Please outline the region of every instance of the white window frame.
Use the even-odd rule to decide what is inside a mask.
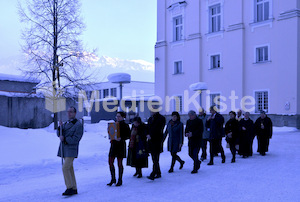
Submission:
[[[183,96],[181,95],[176,95],[172,96],[172,109],[173,111],[177,111],[179,113],[182,113],[183,109]],[[177,104],[176,100],[177,96],[179,99],[179,109],[177,110]]]
[[[219,96],[219,102],[221,102],[221,93],[219,92],[210,92],[209,95],[210,106],[214,106],[213,105],[217,107],[218,110],[220,110],[220,105],[215,104],[214,101],[213,99],[212,101],[212,95],[217,95],[214,97]]]
[[[255,64],[259,64],[264,63],[271,62],[271,57],[270,44],[261,44],[263,45],[258,45],[254,47],[254,62]],[[259,60],[258,55],[258,49],[261,48],[265,48],[263,47],[267,47],[268,58],[267,60],[259,61],[258,58]],[[263,59],[265,55],[266,54],[263,54]]]
[[[181,60],[177,60],[179,61],[174,61],[173,64],[173,73],[174,75],[183,74],[183,61]],[[180,72],[176,72],[176,67],[175,69],[176,63],[180,63],[181,61],[181,71]]]
[[[222,54],[220,53],[213,53],[215,54],[210,54],[209,57],[209,70],[215,70],[222,69]],[[212,64],[213,66],[212,61],[212,57],[214,57],[215,56],[219,56],[219,58],[220,62],[219,67],[215,68],[212,68]]]
[[[272,9],[271,10],[271,5],[272,5],[270,0],[261,0],[261,2],[256,2],[259,0],[254,0],[254,22],[258,22],[257,23],[270,20],[272,18],[270,14],[270,13]],[[262,10],[262,19],[258,19],[259,17],[258,8],[257,10],[258,5],[262,5],[263,9]],[[265,5],[267,2],[269,7],[268,11],[269,15],[268,15],[266,20],[265,18]]]
[[[269,18],[267,20],[257,21],[257,0],[252,0],[252,22],[250,24],[251,28],[251,32],[255,32],[254,31],[255,28],[265,26],[269,26],[271,29],[273,25],[273,19],[274,21],[273,14],[273,0],[263,0],[263,2],[268,1],[269,3]]]
[[[184,26],[183,15],[180,15],[173,17],[172,25],[173,27],[173,42],[178,42],[183,40],[184,38]],[[181,27],[181,35],[179,39],[177,39],[177,28],[180,27]],[[181,23],[180,25],[176,25],[176,19],[178,19],[181,18]]]
[[[208,26],[209,25],[208,33],[216,33],[222,31],[223,23],[222,24],[223,18],[223,11],[221,3],[216,3],[218,4],[210,5],[208,9],[209,18],[208,16],[209,20]],[[219,13],[213,15],[212,13],[212,9],[219,7],[220,11]],[[219,24],[219,27],[215,27],[216,25],[213,27],[212,22],[213,20],[211,19],[215,18],[217,23],[215,24]],[[214,28],[217,28],[215,31]]]
[[[254,91],[255,107],[255,113],[258,114],[260,113],[260,110],[258,110],[258,103],[256,95],[258,93],[263,93],[267,92],[268,96],[268,101],[267,105],[268,109],[265,109],[264,106],[265,105],[264,102],[262,103],[263,107],[261,110],[265,111],[266,113],[270,113],[270,93],[269,89],[264,89],[260,90],[256,90]],[[263,99],[264,100],[264,96],[263,95],[262,101]]]

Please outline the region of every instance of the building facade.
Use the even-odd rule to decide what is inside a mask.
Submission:
[[[203,82],[207,83],[208,89],[202,92],[201,101],[199,101],[199,94],[196,98],[206,111],[210,105],[215,104],[219,107],[221,113],[226,114],[232,110],[243,109],[257,115],[262,109],[271,115],[286,115],[293,119],[288,125],[297,125],[300,108],[300,102],[299,55],[299,34],[300,0],[188,0],[184,1],[176,0],[157,0],[157,41],[155,47],[155,94],[162,98],[163,104],[163,113],[168,116],[174,109],[185,115],[189,109],[199,110],[199,106],[191,102],[193,95],[197,92],[190,90],[189,86],[194,83]]]
[[[89,113],[85,106],[84,111],[85,116],[91,117],[91,123],[97,123],[101,120],[111,120],[115,119],[116,111],[120,110],[127,112],[127,120],[129,123],[131,119],[136,116],[140,116],[144,122],[151,115],[148,106],[148,101],[153,97],[154,93],[154,83],[152,82],[131,81],[131,82],[127,84],[123,84],[122,89],[122,99],[124,102],[125,109],[120,109],[119,106],[117,110],[111,111],[111,109],[116,108],[120,103],[120,88],[119,84],[108,82],[103,82],[99,83],[89,86],[86,90],[86,97],[89,101],[93,100],[93,105]],[[109,111],[105,109],[104,104],[103,103],[107,101]],[[98,92],[98,96],[99,100],[95,100],[95,92]],[[96,107],[97,103],[99,105],[99,109],[97,111]]]

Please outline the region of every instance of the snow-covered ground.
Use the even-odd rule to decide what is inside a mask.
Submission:
[[[152,162],[149,157],[149,169],[143,169],[143,178],[139,179],[133,177],[134,169],[125,165],[125,168],[122,187],[107,187],[106,185],[110,180],[110,176],[107,161],[109,146],[106,131],[107,122],[101,122],[97,124],[90,124],[85,126],[85,132],[80,145],[79,158],[74,162],[79,194],[66,199],[61,194],[65,189],[61,167],[61,159],[56,157],[59,141],[52,126],[42,129],[20,129],[0,127],[1,134],[0,151],[0,201],[62,201],[66,200],[79,201],[256,201],[300,201],[300,157],[299,153],[300,139],[300,132],[292,128],[274,128],[274,134],[270,144],[270,152],[264,157],[255,153],[252,158],[244,159],[238,156],[236,164],[230,163],[231,155],[229,149],[225,148],[225,140],[223,143],[227,159],[225,164],[221,164],[221,157],[215,157],[215,166],[207,166],[207,160],[203,162],[198,174],[191,175],[192,162],[187,153],[187,139],[180,155],[186,163],[182,170],[178,169],[179,165],[175,164],[175,172],[170,174],[167,172],[170,165],[171,157],[165,146],[161,159],[162,178],[151,182],[145,177],[151,173]],[[256,138],[253,145],[256,152],[257,143]]]

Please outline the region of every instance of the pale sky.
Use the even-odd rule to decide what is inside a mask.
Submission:
[[[87,28],[83,34],[83,42],[89,49],[98,48],[98,56],[106,55],[106,56],[132,60],[134,59],[143,60],[154,63],[154,47],[156,40],[156,0],[82,0],[82,15]],[[0,74],[6,65],[13,63],[15,58],[21,54],[20,45],[21,24],[20,24],[16,6],[18,0],[0,0]]]

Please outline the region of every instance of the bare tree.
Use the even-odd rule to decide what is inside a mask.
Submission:
[[[83,50],[82,42],[79,38],[85,28],[83,21],[80,15],[81,7],[79,0],[26,0],[25,4],[20,2],[18,7],[20,18],[26,25],[22,32],[22,38],[23,40],[22,49],[26,56],[26,67],[21,69],[27,74],[41,79],[43,81],[39,84],[39,88],[52,86],[54,99],[60,96],[67,96],[62,89],[71,88],[78,88],[90,82],[91,74],[87,74],[88,62],[91,57],[95,57],[94,52],[90,53]],[[55,128],[57,128],[57,112],[54,111],[54,118]]]

